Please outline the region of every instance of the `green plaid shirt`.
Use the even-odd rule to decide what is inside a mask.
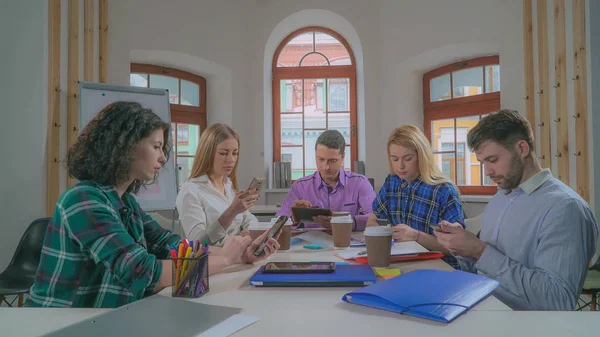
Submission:
[[[90,307],[115,308],[139,300],[152,294],[162,270],[160,259],[166,259],[169,255],[168,245],[178,246],[181,238],[162,227],[142,210],[132,195],[126,192],[121,199],[113,187],[100,185],[91,181],[83,181],[68,189],[58,200],[53,216],[48,226],[34,284],[25,303],[26,306],[47,307]]]

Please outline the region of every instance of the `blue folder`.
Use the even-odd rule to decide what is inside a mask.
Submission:
[[[349,293],[343,296],[342,300],[347,302],[437,321],[448,323],[474,306],[493,292],[500,285],[497,281],[478,275],[461,271],[421,270],[416,270]]]
[[[264,266],[261,266],[255,274],[250,278],[250,285],[256,286],[273,287],[360,287],[373,284],[378,280],[372,269],[367,265],[336,265],[335,271],[328,273],[283,274],[271,274],[262,272]]]

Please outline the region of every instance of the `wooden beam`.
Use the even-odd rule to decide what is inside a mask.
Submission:
[[[575,152],[576,156],[576,171],[577,191],[583,199],[590,203],[589,168],[588,120],[587,93],[587,66],[586,41],[585,0],[572,0],[572,7],[574,67],[574,91],[575,109],[574,113],[576,136]]]
[[[46,198],[46,216],[52,216],[57,201],[60,193],[60,131],[61,127],[60,120],[60,59],[61,41],[60,37],[61,25],[61,0],[50,0],[49,5],[48,36],[48,106],[47,149]]]
[[[538,48],[538,66],[539,64],[538,79],[539,90],[537,93],[539,96],[539,107],[540,121],[538,124],[540,127],[540,139],[541,147],[539,152],[542,168],[551,168],[551,163],[553,156],[551,153],[550,132],[550,112],[548,72],[549,68],[548,53],[548,38],[547,15],[547,0],[537,0],[537,16]]]
[[[107,71],[108,49],[108,0],[99,0],[99,54],[99,82],[103,83],[107,83]]]
[[[534,137],[536,137],[536,130],[535,126],[537,123],[535,116],[535,102],[533,94],[535,89],[534,74],[533,40],[533,33],[532,0],[523,0],[523,23],[524,45],[525,94],[524,98],[526,101],[526,116],[532,126]]]
[[[69,0],[68,37],[68,74],[67,72],[68,82],[67,109],[67,137],[68,149],[74,144],[78,136],[78,93],[79,71],[79,0]],[[74,184],[74,178],[68,177],[67,184],[68,188]]]
[[[556,89],[556,118],[555,122],[557,138],[557,152],[555,155],[558,161],[558,178],[564,183],[569,185],[569,161],[570,157],[569,148],[569,134],[568,125],[569,119],[567,103],[567,93],[566,66],[566,38],[565,15],[565,0],[554,0],[554,39],[555,79],[553,87]]]
[[[85,0],[84,5],[84,81],[93,82],[94,66],[94,32],[95,28],[94,23],[94,0]]]

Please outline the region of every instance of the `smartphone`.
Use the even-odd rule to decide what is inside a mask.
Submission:
[[[287,274],[294,273],[292,274],[309,273],[330,273],[335,271],[335,262],[270,262],[265,265],[262,272],[265,273],[278,273]]]
[[[440,226],[436,224],[429,224],[429,228],[430,227],[434,230],[436,230],[443,233],[447,233],[443,230],[442,230]]]
[[[248,188],[248,190],[255,189],[257,189],[259,193],[264,186],[266,178],[259,178],[255,177],[251,182]]]
[[[266,236],[264,240],[257,248],[253,253],[257,257],[263,255],[266,244],[270,238],[272,238],[277,237],[277,236],[280,232],[285,224],[287,222],[288,218],[287,216],[280,216],[270,230]]]
[[[379,226],[383,226],[392,225],[390,221],[388,219],[384,219],[378,218],[376,220],[379,225]]]

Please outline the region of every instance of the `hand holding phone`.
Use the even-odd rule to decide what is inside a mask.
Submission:
[[[264,186],[265,182],[266,179],[263,177],[261,178],[255,177],[251,182],[248,188],[249,192],[250,191],[254,189],[258,191],[260,194],[260,192]]]
[[[253,253],[253,255],[257,257],[263,255],[265,247],[270,238],[276,238],[279,234],[283,228],[289,217],[285,216],[280,216],[275,223],[271,228],[268,233],[265,237],[264,241],[259,245]]]

